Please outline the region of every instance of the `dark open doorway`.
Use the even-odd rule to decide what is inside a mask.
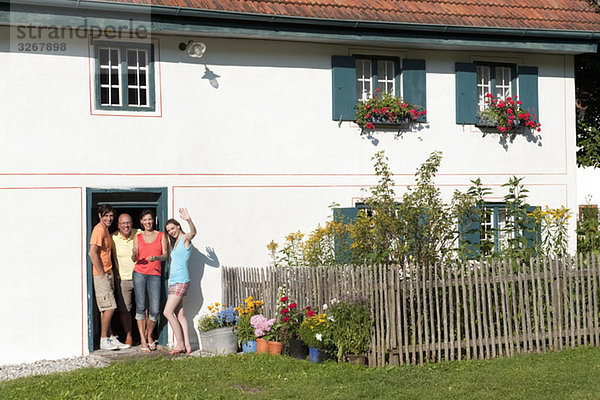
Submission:
[[[86,254],[89,249],[89,242],[92,229],[99,221],[98,212],[98,207],[103,204],[110,204],[115,210],[115,221],[109,230],[112,234],[117,228],[116,224],[118,215],[125,212],[131,215],[133,222],[134,228],[140,228],[139,214],[144,209],[150,209],[156,212],[156,229],[162,230],[168,218],[167,201],[167,188],[108,189],[87,188],[87,231]],[[87,257],[87,277],[88,329],[88,342],[89,352],[99,348],[99,315],[94,296],[91,260]],[[161,318],[157,327],[159,345],[166,345],[168,342],[167,323],[166,319]],[[166,301],[167,293],[167,266],[163,264],[162,279],[161,311]],[[113,326],[120,326],[117,312],[113,319]],[[137,329],[134,323],[134,331]]]

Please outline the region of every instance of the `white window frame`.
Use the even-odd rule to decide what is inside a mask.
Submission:
[[[97,41],[94,45],[96,70],[95,75],[95,105],[97,110],[105,110],[129,112],[154,112],[156,108],[156,92],[154,82],[154,45],[150,43],[130,43]],[[108,50],[108,64],[101,64],[100,52]],[[109,71],[108,82],[101,83],[101,72]],[[128,61],[129,52],[135,52],[135,64]],[[118,70],[118,81],[115,85],[111,71]],[[118,60],[116,66],[111,51],[118,51]],[[103,99],[102,90],[108,89],[108,99]],[[135,78],[133,84],[129,82],[130,72]],[[144,54],[145,63],[140,63],[140,54]],[[119,95],[118,103],[114,102],[114,95]],[[129,98],[130,94],[135,94],[133,103]],[[145,74],[145,82],[143,85],[140,78]]]
[[[145,49],[134,48],[130,49],[126,49],[127,59],[127,74],[128,78],[130,74],[134,73],[136,84],[131,84],[128,79],[127,86],[127,90],[130,92],[134,89],[137,95],[135,104],[131,104],[131,97],[128,93],[129,102],[128,106],[133,107],[146,107],[149,103],[149,52]],[[129,60],[129,52],[135,52],[136,64],[132,66]],[[145,61],[144,66],[140,65],[140,53],[144,54]],[[145,84],[142,86],[140,77],[145,75]],[[142,104],[142,92],[145,92],[144,101],[145,104]]]
[[[503,100],[515,94],[517,90],[514,80],[516,78],[513,73],[516,69],[515,65],[502,64],[485,62],[486,63],[477,63],[477,82],[478,104],[478,110],[482,111],[487,107],[486,96],[490,92],[497,100]],[[500,80],[497,76],[501,76]],[[508,78],[506,75],[508,72]]]
[[[508,245],[508,241],[512,235],[513,239],[515,235],[505,231],[506,226],[509,221],[506,211],[507,211],[506,206],[501,204],[486,204],[484,207],[484,217],[486,220],[480,223],[482,228],[480,238],[481,241],[488,240],[494,240],[494,250],[497,252],[505,249]]]
[[[399,95],[402,86],[398,84],[396,76],[400,74],[400,71],[396,71],[396,66],[399,62],[399,57],[390,57],[371,55],[355,55],[356,65],[356,96],[359,101],[367,101],[373,97],[373,93],[377,87],[380,94],[386,93],[394,96]]]

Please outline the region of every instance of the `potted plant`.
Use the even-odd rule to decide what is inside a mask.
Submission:
[[[257,353],[264,353],[268,352],[268,344],[264,337],[271,329],[276,320],[274,319],[268,319],[262,314],[251,316],[250,321],[251,325],[254,329],[255,334],[257,343]]]
[[[518,98],[518,96],[508,97],[504,100],[499,100],[489,93],[486,96],[486,108],[478,113],[478,121],[475,126],[484,127],[494,127],[502,133],[513,131],[519,127],[523,127],[536,130],[541,132],[541,124],[538,122],[535,114],[520,109],[521,102]]]
[[[281,339],[284,345],[285,352],[292,357],[300,359],[306,359],[308,352],[308,347],[298,338],[298,332],[302,319],[302,315],[296,302],[284,295],[280,297],[280,303],[278,309],[278,313],[280,320]]]
[[[238,322],[236,326],[235,333],[238,338],[238,344],[241,346],[244,353],[256,352],[256,339],[255,330],[252,326],[250,321],[252,316],[259,314],[260,309],[264,303],[258,300],[254,300],[252,296],[250,296],[245,299],[243,304],[235,309],[239,315]]]
[[[331,327],[332,338],[336,346],[338,361],[346,359],[352,363],[366,365],[366,357],[365,353],[369,350],[371,336],[372,320],[368,300],[360,294],[343,297],[339,300],[332,300],[328,313],[335,322]]]
[[[237,341],[233,331],[238,319],[238,315],[233,307],[227,307],[217,302],[208,307],[209,313],[201,316],[198,321],[199,338],[203,351],[208,352],[225,354],[236,353],[238,349]]]
[[[355,121],[364,131],[365,129],[374,130],[377,125],[389,125],[393,126],[406,127],[411,123],[418,122],[418,118],[425,115],[426,111],[423,107],[406,102],[402,99],[393,95],[385,94],[381,95],[379,89],[377,88],[373,97],[366,101],[359,101],[356,107],[357,111]]]
[[[309,347],[309,361],[316,363],[322,362],[330,358],[330,354],[334,354],[335,345],[332,339],[331,330],[331,325],[332,321],[328,318],[327,314],[322,313],[318,314],[309,307],[306,307],[306,315],[299,328],[299,336],[304,343]]]
[[[275,320],[271,328],[264,337],[264,340],[267,341],[267,346],[269,354],[274,355],[281,355],[283,348],[281,328],[281,321]]]

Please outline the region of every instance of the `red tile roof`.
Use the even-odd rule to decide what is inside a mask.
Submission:
[[[540,29],[600,32],[600,13],[586,0],[399,0],[380,0],[376,1],[360,0],[102,0],[114,2],[188,8],[257,14],[340,20],[369,21],[437,25]]]

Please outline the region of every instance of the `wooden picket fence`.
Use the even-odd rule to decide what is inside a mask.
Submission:
[[[223,303],[237,306],[248,296],[265,301],[264,312],[271,317],[276,314],[279,288],[285,288],[285,293],[302,307],[309,305],[320,309],[333,299],[349,294],[361,293],[369,299],[374,322],[369,356],[369,365],[396,365],[471,359],[485,359],[535,351],[540,353],[580,345],[600,345],[599,312],[600,258],[589,255],[554,259],[538,258],[521,263],[504,260],[481,263],[471,262],[456,266],[420,268],[412,265],[400,266],[360,266],[280,268],[255,268],[223,267]]]

